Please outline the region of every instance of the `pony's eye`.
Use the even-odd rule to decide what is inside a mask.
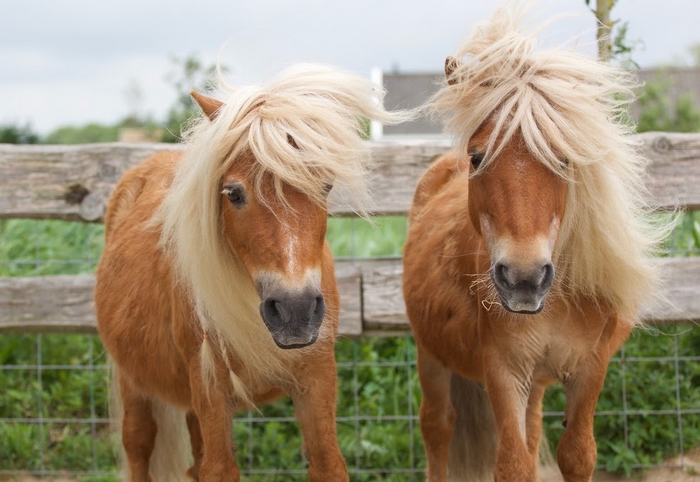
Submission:
[[[477,170],[482,162],[485,154],[477,152],[476,152],[468,154],[470,155],[470,161],[472,166],[474,170]]]
[[[234,207],[239,208],[243,207],[246,203],[246,198],[245,191],[244,187],[240,184],[233,184],[229,185],[225,185],[223,188],[222,193],[227,197],[229,201]]]
[[[329,194],[333,187],[333,184],[329,182],[328,182],[324,184],[323,192],[326,196]]]
[[[298,150],[300,149],[294,138],[289,134],[287,134],[287,142],[294,148]]]

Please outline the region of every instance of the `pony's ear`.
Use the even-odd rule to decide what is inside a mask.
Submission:
[[[206,116],[212,121],[217,117],[219,108],[224,104],[221,101],[205,96],[193,90],[189,92],[190,94],[199,107]]]
[[[454,57],[448,56],[445,61],[445,74],[448,85],[454,85],[459,82],[453,76],[454,71],[458,69],[461,63],[456,59]]]

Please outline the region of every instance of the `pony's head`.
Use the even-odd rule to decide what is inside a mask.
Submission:
[[[472,137],[467,146],[471,172],[468,196],[469,212],[473,224],[484,240],[491,259],[490,276],[504,308],[509,311],[528,314],[537,313],[543,309],[545,297],[553,282],[555,272],[552,256],[566,207],[567,184],[561,173],[553,172],[543,164],[527,149],[520,133],[514,133],[510,140],[501,146],[499,155],[492,159],[489,166],[482,167],[493,131],[493,124],[487,121]],[[567,166],[562,162],[562,171]]]
[[[214,332],[242,358],[263,367],[271,364],[261,343],[271,338],[279,348],[300,348],[313,343],[323,331],[322,322],[327,313],[322,284],[322,273],[328,276],[330,267],[323,268],[328,194],[332,187],[359,204],[367,197],[366,177],[369,148],[362,138],[365,118],[396,123],[407,115],[387,113],[381,106],[382,90],[369,80],[324,66],[302,65],[285,70],[271,85],[240,88],[221,86],[226,99],[221,101],[195,93],[191,94],[204,114],[186,134],[188,146],[159,214],[163,228],[162,241],[173,257],[182,284],[188,288],[205,332]]]
[[[261,300],[259,313],[278,347],[285,349],[299,348],[312,344],[318,337],[320,327],[325,315],[325,301],[321,289],[321,273],[327,215],[325,200],[333,185],[330,176],[322,185],[318,185],[324,173],[309,172],[304,186],[297,186],[283,175],[262,167],[249,145],[247,149],[236,153],[237,157],[222,164],[227,167],[221,178],[221,209],[223,238],[229,249],[245,268],[253,283]],[[286,139],[274,139],[283,143],[277,148],[275,164],[285,158],[289,161],[303,163],[301,149],[291,134],[287,133]],[[191,95],[210,122],[214,123],[224,103],[192,91]],[[261,99],[261,104],[254,107],[261,110],[265,101]],[[258,152],[258,157],[270,154]]]
[[[312,196],[284,181],[276,187],[273,173],[263,173],[256,179],[256,157],[250,152],[245,152],[224,174],[221,182],[222,230],[226,243],[245,268],[253,282],[260,298],[260,314],[278,347],[287,349],[307,346],[316,340],[325,314],[325,303],[321,288],[321,274],[327,215],[325,203],[320,203]],[[327,195],[332,187],[330,178],[315,194]],[[294,142],[290,136],[289,141],[294,149]]]
[[[469,209],[472,222],[483,238],[491,259],[490,276],[504,309],[522,313],[537,313],[543,308],[545,295],[553,283],[573,293],[601,301],[634,322],[638,304],[655,286],[655,274],[648,258],[667,231],[662,225],[651,226],[644,216],[646,206],[643,173],[646,162],[628,136],[633,128],[623,120],[634,84],[633,78],[626,72],[565,47],[537,49],[537,38],[520,25],[530,10],[526,3],[514,2],[496,11],[492,18],[476,26],[471,38],[445,64],[446,82],[429,104],[444,119],[446,128],[457,140],[458,154],[470,160]]]

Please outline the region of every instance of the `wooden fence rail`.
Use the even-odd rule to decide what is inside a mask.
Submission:
[[[59,219],[100,223],[110,192],[124,171],[156,151],[182,147],[168,144],[138,144],[110,143],[74,146],[28,146],[0,145],[0,218]],[[92,306],[93,275],[88,275],[0,278],[0,332],[95,332],[95,321]],[[350,336],[407,329],[401,287],[401,260],[358,260],[338,262],[336,271],[341,291],[341,333]],[[636,136],[643,151],[651,161],[648,170],[648,184],[652,203],[666,209],[700,210],[700,134],[647,133]],[[448,140],[401,140],[372,143],[375,167],[370,186],[376,200],[371,214],[407,214],[418,179],[434,158],[450,149]],[[651,301],[641,310],[645,321],[663,323],[700,322],[700,257],[690,258],[662,258],[658,260],[667,281],[661,294],[666,301]],[[352,215],[330,197],[330,211],[337,215]]]

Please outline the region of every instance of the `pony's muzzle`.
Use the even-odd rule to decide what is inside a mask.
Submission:
[[[321,293],[317,290],[308,290],[301,293],[293,293],[282,291],[270,293],[262,301],[260,307],[260,313],[276,344],[281,348],[286,349],[301,348],[315,342],[318,337],[319,329],[325,315],[325,302]]]
[[[553,282],[554,276],[554,268],[551,262],[546,262],[530,268],[524,269],[505,262],[496,262],[492,269],[491,276],[504,308],[512,312],[526,314],[537,314],[543,309],[545,297]]]

